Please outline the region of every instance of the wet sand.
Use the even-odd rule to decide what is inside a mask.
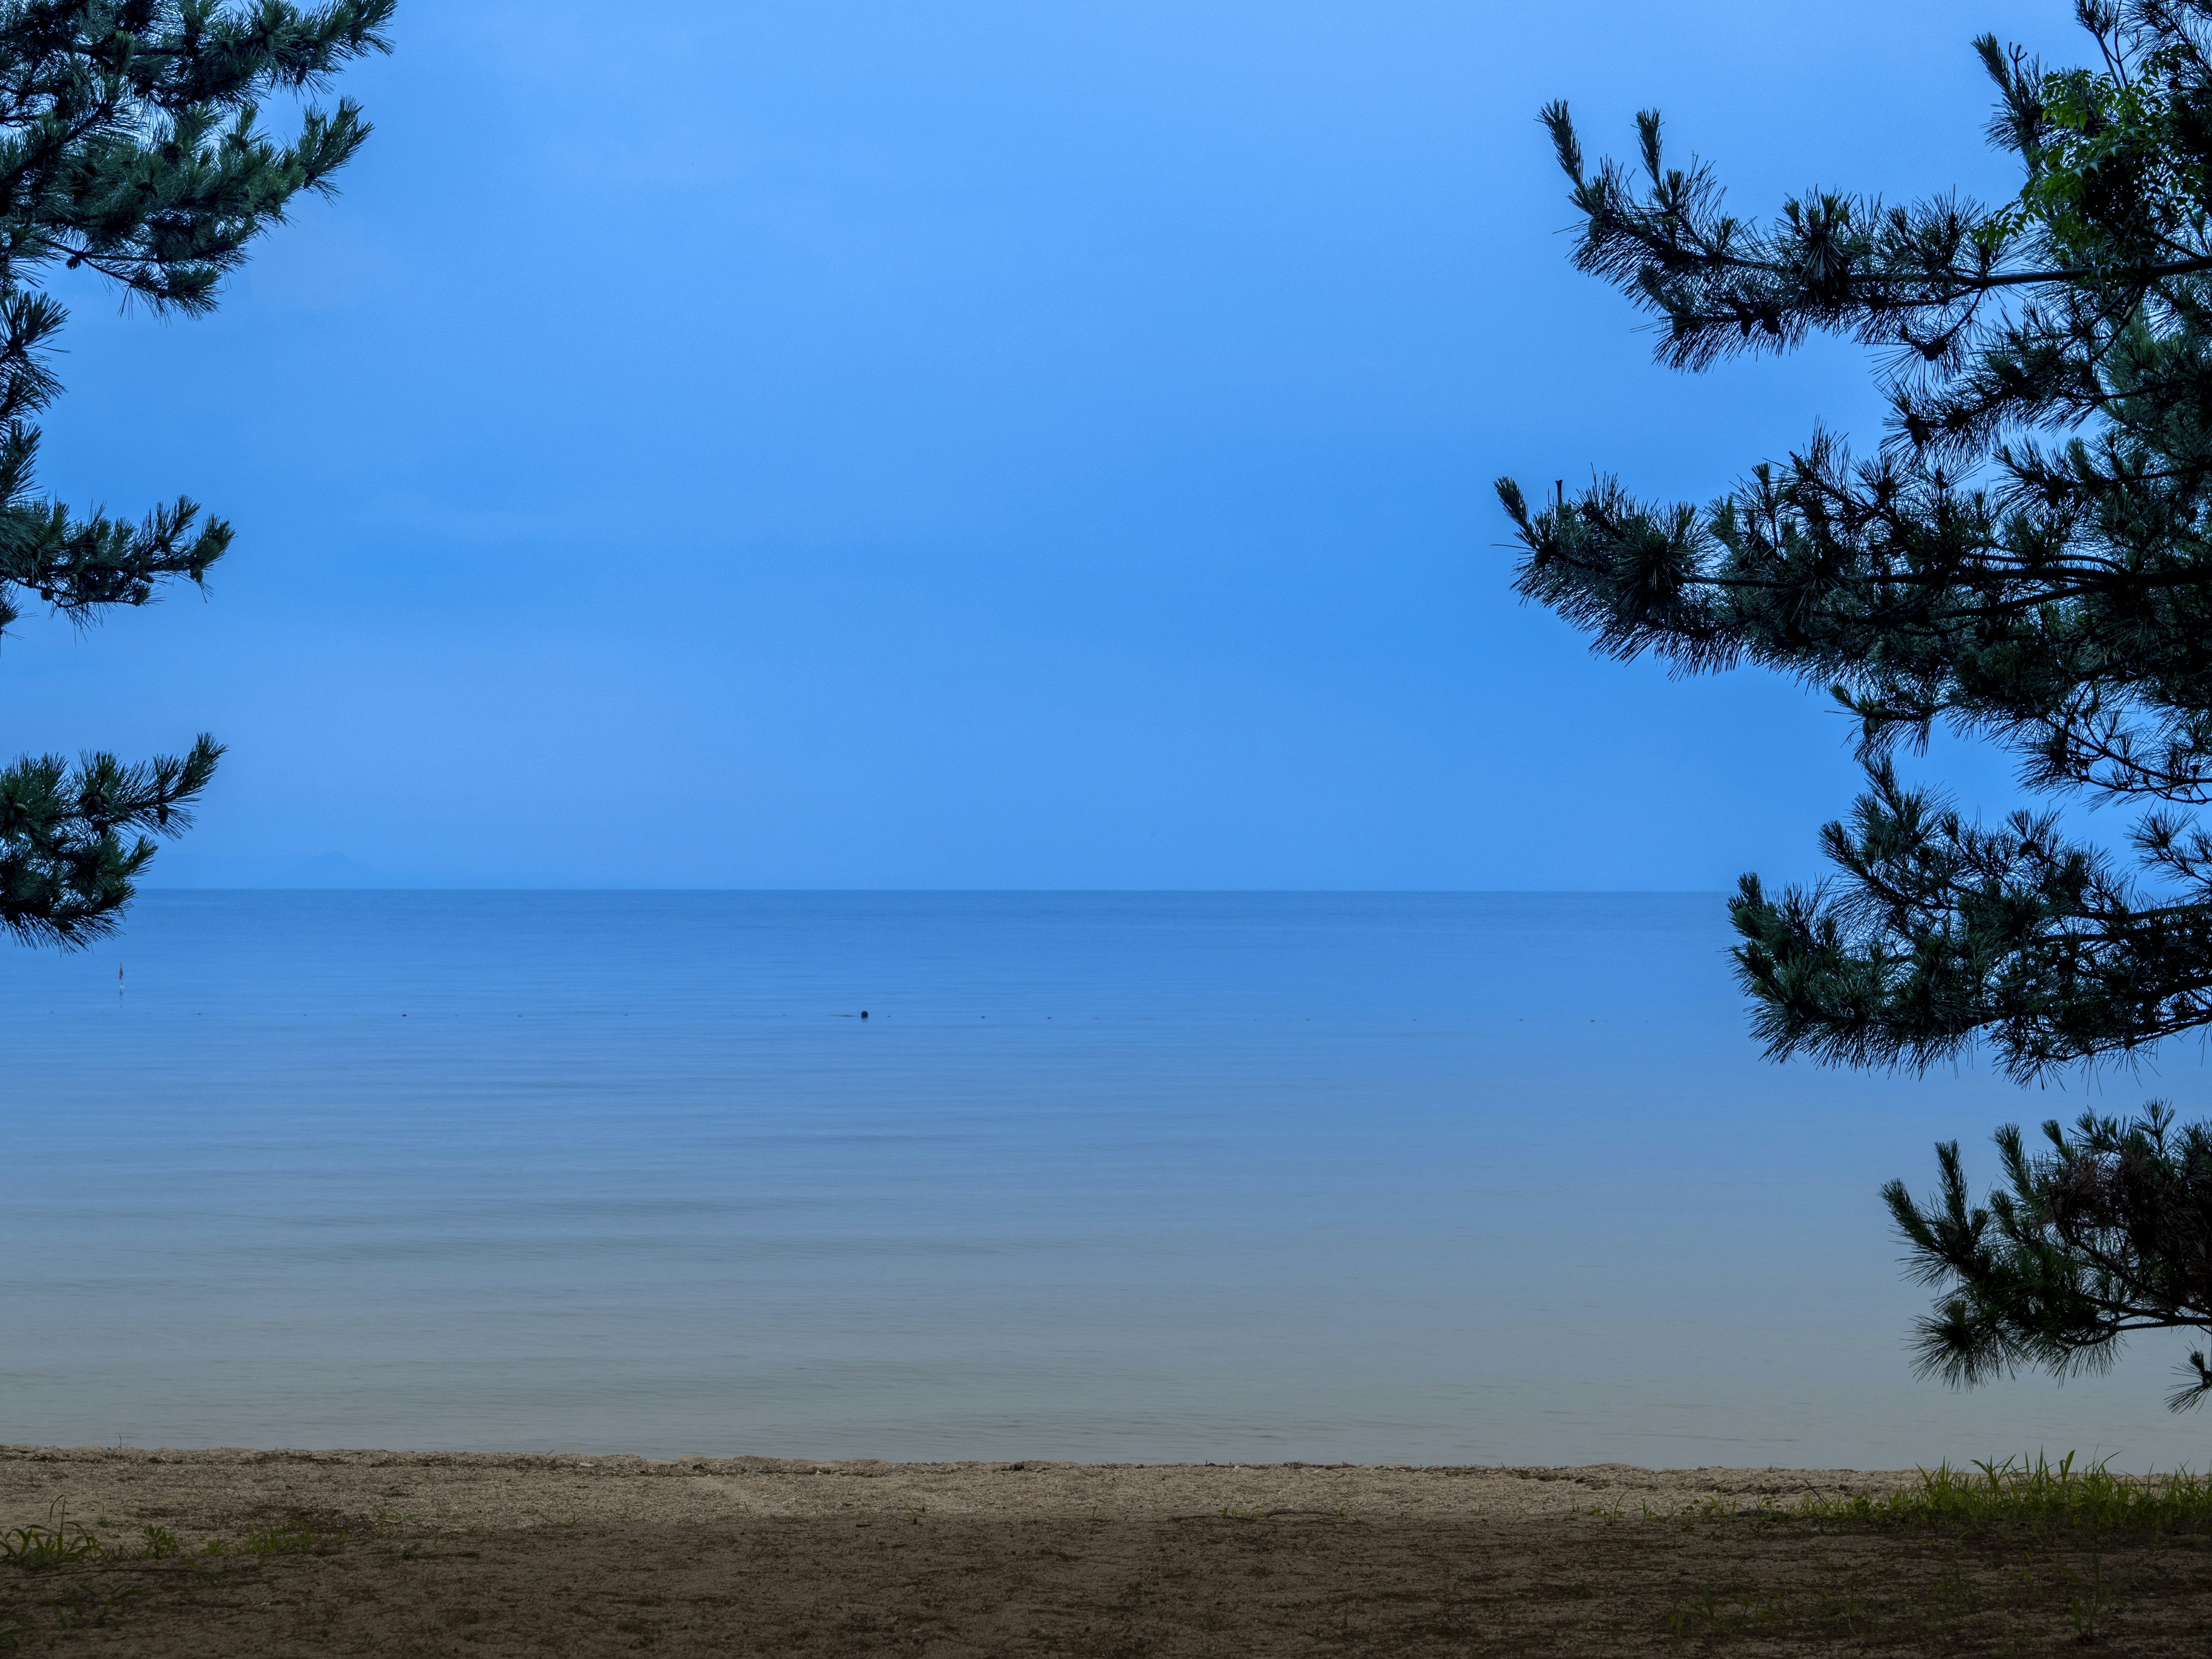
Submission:
[[[2212,1602],[2212,1565],[2196,1540],[2084,1546],[2075,1540],[1910,1539],[1711,1513],[1899,1486],[1910,1472],[1271,1466],[820,1462],[769,1460],[0,1448],[0,1528],[85,1528],[102,1547],[47,1565],[0,1565],[0,1630],[18,1626],[19,1652],[135,1655],[1065,1654],[1068,1655],[1654,1653],[1732,1638],[1747,1651],[2075,1651],[2082,1583],[2098,1585],[2089,1616],[2124,1652],[2197,1652]]]

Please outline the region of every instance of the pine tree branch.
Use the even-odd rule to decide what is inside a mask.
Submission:
[[[0,635],[33,602],[83,624],[112,606],[149,604],[168,581],[201,583],[231,542],[231,526],[181,497],[134,522],[98,512],[80,515],[38,493],[33,475],[39,435],[29,422],[58,392],[47,360],[64,312],[39,285],[52,268],[94,270],[156,311],[205,312],[258,236],[282,222],[301,191],[325,196],[371,131],[356,103],[306,110],[288,141],[261,131],[260,99],[317,89],[349,61],[386,49],[395,0],[341,0],[307,9],[276,0],[0,0]],[[205,737],[187,755],[130,765],[95,754],[70,769],[56,757],[28,757],[0,772],[0,928],[30,941],[76,945],[111,928],[160,836],[176,833],[211,776],[221,750]]]
[[[24,942],[77,948],[112,931],[135,890],[134,879],[155,854],[154,836],[173,836],[190,826],[191,806],[211,779],[223,749],[204,734],[187,754],[129,766],[106,754],[88,755],[73,768],[60,756],[27,757],[0,771],[0,927]]]

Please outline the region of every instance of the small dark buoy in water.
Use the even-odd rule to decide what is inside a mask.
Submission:
[[[859,1017],[864,1020],[869,1018],[869,1012],[866,1010],[862,1010]]]

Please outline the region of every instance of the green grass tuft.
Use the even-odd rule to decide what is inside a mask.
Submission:
[[[2090,1533],[2212,1534],[2212,1478],[2187,1474],[2134,1477],[2112,1474],[2102,1462],[2079,1468],[2071,1452],[2055,1464],[2044,1458],[1976,1463],[1970,1473],[1945,1465],[1921,1473],[1917,1485],[1881,1498],[1808,1498],[1792,1513],[1797,1518],[1897,1528],[1954,1531],[2010,1527]]]
[[[67,1521],[65,1509],[52,1510],[53,1524],[48,1527],[27,1526],[0,1533],[0,1559],[27,1569],[75,1565],[98,1559],[103,1552],[96,1537],[85,1528]]]
[[[335,1550],[343,1542],[343,1534],[321,1534],[306,1523],[296,1520],[270,1523],[248,1534],[243,1547],[261,1563],[278,1554],[326,1554]]]
[[[72,1587],[46,1604],[56,1612],[58,1626],[64,1631],[103,1626],[120,1618],[128,1602],[143,1592],[139,1587],[100,1583],[88,1583]]]

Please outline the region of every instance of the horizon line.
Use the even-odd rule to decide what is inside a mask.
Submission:
[[[454,893],[577,894],[724,894],[757,896],[1723,896],[1729,890],[1714,887],[1539,887],[1316,886],[878,886],[599,885],[582,884],[533,884],[519,883],[410,884],[395,882],[319,885],[263,883],[246,884],[161,884],[138,888],[136,898],[179,893],[311,893],[399,894]]]

